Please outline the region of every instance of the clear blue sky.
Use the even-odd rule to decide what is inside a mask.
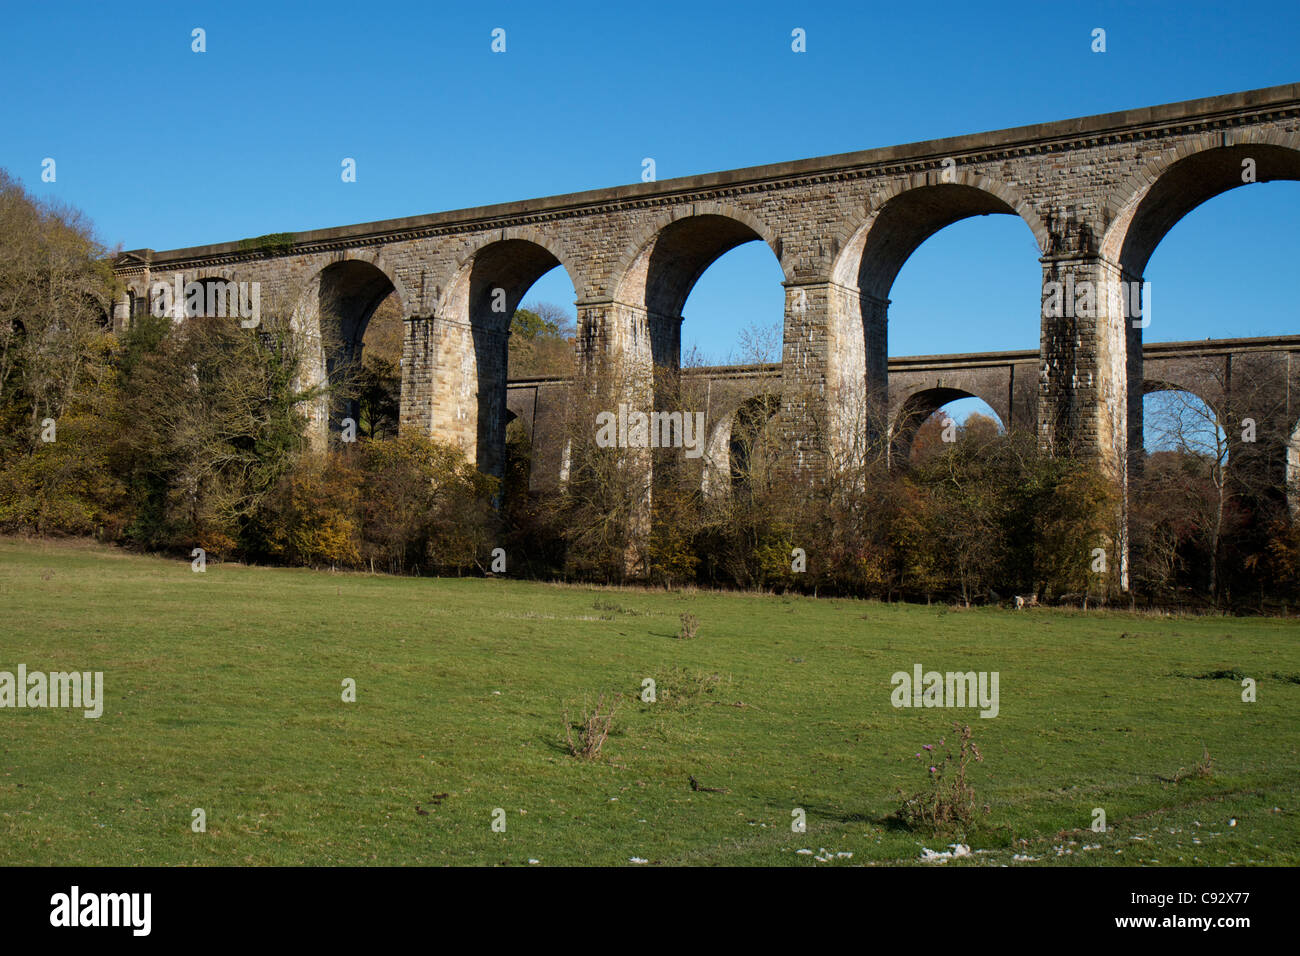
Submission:
[[[1300,80],[1300,3],[1031,3],[965,7],[959,4],[679,3],[322,3],[11,4],[0,48],[0,164],[34,191],[81,207],[108,245],[162,249],[431,212],[639,181],[643,156],[655,157],[659,178],[828,154],[1143,106]],[[1299,258],[1300,183],[1268,183],[1231,191],[1191,213],[1157,250],[1146,275],[1156,289],[1150,341],[1300,332],[1292,284]],[[927,241],[905,266],[891,294],[891,354],[1037,347],[1040,270],[1030,232],[1016,217],[991,216],[958,223]],[[687,303],[683,342],[724,361],[745,324],[781,321],[781,275],[771,251],[755,242],[726,255],[707,272]],[[572,306],[572,285],[560,269],[539,282],[529,297]],[[357,159],[357,183],[340,182],[341,158]],[[1090,52],[1092,28],[1107,29],[1107,53]],[[489,51],[494,27],[507,29],[507,53]],[[207,53],[190,52],[193,27],[206,29]],[[790,52],[794,27],[807,31],[807,53]],[[57,161],[57,183],[40,182],[44,157]]]

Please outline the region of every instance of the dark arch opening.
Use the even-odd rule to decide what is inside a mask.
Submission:
[[[732,493],[750,493],[769,476],[774,461],[776,436],[770,426],[779,411],[780,405],[779,398],[774,395],[762,395],[748,399],[740,405],[733,417],[729,445],[730,482]]]
[[[736,494],[751,495],[776,475],[775,466],[780,457],[779,433],[775,426],[780,408],[780,396],[772,392],[747,397],[729,412],[721,414],[711,426],[704,451],[699,487],[705,499],[711,501],[726,501]]]
[[[110,306],[107,305],[95,295],[88,293],[82,296],[87,312],[94,317],[101,331],[108,332],[114,331],[114,325]]]
[[[391,381],[378,381],[374,375],[368,373],[364,359],[364,344],[368,327],[378,308],[396,292],[393,282],[380,268],[360,260],[346,260],[328,265],[316,278],[324,372],[330,391],[330,431],[336,434],[343,429],[345,420],[352,420],[361,436],[372,437],[396,431],[395,412],[387,395],[391,390]]]
[[[576,288],[570,275],[554,252],[532,241],[507,238],[490,244],[477,251],[460,274],[449,297],[451,317],[468,324],[474,360],[473,383],[461,382],[462,386],[473,393],[473,431],[462,435],[463,442],[472,442],[478,467],[486,473],[502,477],[508,464],[507,430],[510,413],[507,406],[512,324],[527,292],[545,276],[558,269],[569,278],[569,288],[576,300]],[[559,285],[556,281],[546,284],[549,290]]]
[[[527,496],[530,489],[533,463],[533,444],[531,432],[526,421],[511,410],[507,410],[505,428],[505,460],[501,493],[504,501],[510,501]]]
[[[357,422],[358,434],[370,439],[395,437],[398,433],[401,411],[401,390],[405,326],[403,308],[399,293],[394,290],[374,309],[361,335],[361,345],[358,356],[358,376],[357,399],[359,403]]]

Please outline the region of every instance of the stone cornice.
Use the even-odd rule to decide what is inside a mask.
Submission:
[[[869,178],[888,178],[935,170],[945,157],[974,166],[1012,158],[1217,130],[1300,117],[1300,83],[1145,108],[822,157],[438,213],[296,233],[292,252],[266,252],[233,242],[164,251],[137,250],[120,255],[115,270],[121,276],[142,275],[148,267],[165,270],[216,267],[265,258],[318,254],[394,242],[531,226],[558,220],[688,203],[733,199],[761,192]]]

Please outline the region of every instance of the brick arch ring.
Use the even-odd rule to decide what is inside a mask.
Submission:
[[[657,218],[637,232],[609,272],[610,290],[616,298],[627,274],[650,243],[667,228],[677,221],[705,216],[716,216],[729,219],[744,225],[753,231],[772,251],[787,281],[791,278],[791,271],[783,253],[782,244],[779,237],[769,225],[750,212],[727,203],[715,201],[705,201],[675,208]]]
[[[1019,190],[1005,182],[975,173],[959,168],[950,174],[943,168],[914,173],[893,183],[871,196],[867,204],[865,220],[858,223],[846,222],[832,234],[839,250],[829,271],[831,280],[848,287],[855,287],[858,263],[870,232],[882,212],[893,200],[915,190],[932,186],[959,185],[977,189],[1005,203],[1030,229],[1041,253],[1050,246],[1050,230],[1034,206]]]
[[[543,249],[554,257],[567,274],[574,287],[575,293],[580,302],[584,297],[587,284],[586,272],[574,268],[575,258],[565,242],[556,236],[549,235],[531,226],[520,226],[496,230],[489,234],[472,237],[461,242],[452,258],[454,265],[445,276],[435,313],[441,315],[455,293],[458,283],[467,275],[477,255],[485,249],[499,242],[514,240],[526,241]]]

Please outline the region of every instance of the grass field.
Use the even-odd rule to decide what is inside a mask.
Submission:
[[[107,702],[99,720],[65,709],[0,709],[0,864],[603,864],[909,865],[959,839],[911,831],[890,819],[902,799],[926,782],[918,752],[961,720],[971,724],[985,759],[972,770],[976,793],[991,809],[962,840],[977,852],[944,865],[1300,864],[1300,630],[1294,622],[1051,611],[955,610],[843,600],[575,587],[503,580],[415,579],[217,565],[198,575],[187,562],[136,556],[95,545],[0,540],[0,671],[103,670]],[[1000,715],[981,720],[976,710],[893,708],[890,677],[919,663],[927,669],[1000,672]],[[603,691],[625,694],[602,760],[585,762],[566,752],[562,717]],[[1244,704],[1239,679],[1195,677],[1234,669],[1258,680],[1258,701]],[[676,639],[683,611],[700,619],[695,640]],[[1210,777],[1179,775],[1201,760],[1204,746],[1214,761]],[[657,703],[639,700],[647,676],[657,681]],[[1106,810],[1107,832],[1090,831],[1095,807]],[[793,809],[806,812],[807,832],[791,832]],[[206,811],[207,832],[190,829],[195,807]],[[356,680],[356,703],[341,700],[345,678]],[[492,830],[494,809],[504,809],[505,833]]]

